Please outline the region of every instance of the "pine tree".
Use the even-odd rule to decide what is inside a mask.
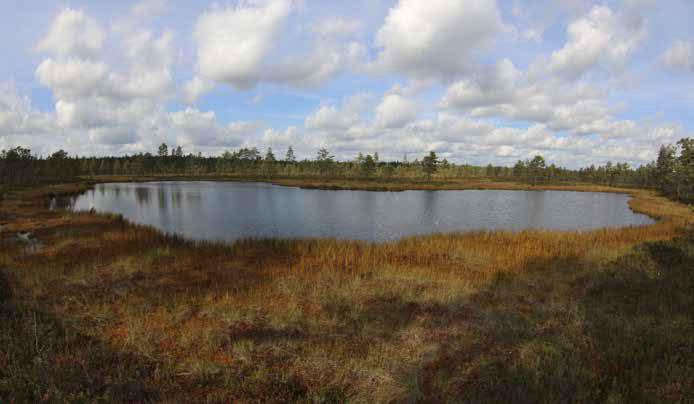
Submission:
[[[289,146],[286,153],[285,157],[285,161],[288,163],[295,163],[296,161],[296,157],[293,149],[292,146]]]
[[[362,160],[360,164],[362,173],[365,177],[370,177],[375,173],[376,167],[375,159],[371,155],[367,154]]]
[[[168,156],[168,147],[166,143],[163,143],[159,146],[158,151],[158,156],[160,157],[164,157]]]
[[[431,179],[432,175],[437,172],[439,163],[437,155],[434,151],[430,151],[429,155],[425,156],[422,161],[422,168],[428,179]]]

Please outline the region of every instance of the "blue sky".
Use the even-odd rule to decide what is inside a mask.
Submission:
[[[327,147],[341,159],[351,159],[360,152],[378,152],[385,159],[413,158],[432,150],[455,162],[509,164],[539,153],[555,163],[571,167],[616,160],[638,165],[652,160],[659,145],[692,135],[694,124],[694,3],[686,0],[539,1],[521,0],[257,0],[208,2],[173,0],[116,1],[41,1],[5,2],[0,20],[0,149],[21,145],[45,155],[61,148],[79,155],[127,154],[155,150],[158,144],[182,145],[186,151],[214,154],[243,146],[272,147],[280,155],[291,144],[301,157],[313,156],[318,148]]]

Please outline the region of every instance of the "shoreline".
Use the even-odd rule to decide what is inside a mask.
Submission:
[[[531,190],[505,189],[486,188],[482,189],[474,189],[470,188],[462,190],[442,189],[437,192],[454,191],[460,192],[469,191],[492,192],[496,191],[515,192],[589,192],[622,195],[627,197],[626,203],[630,211],[635,215],[640,215],[651,220],[647,223],[633,224],[627,224],[616,226],[600,226],[583,229],[557,229],[533,227],[518,229],[489,229],[481,228],[450,230],[442,232],[430,232],[406,235],[391,239],[379,240],[371,240],[337,236],[327,237],[314,236],[294,237],[269,236],[265,237],[245,237],[233,240],[213,239],[198,239],[186,236],[181,233],[169,233],[155,226],[142,223],[126,218],[129,223],[147,226],[165,235],[176,234],[191,242],[201,242],[225,244],[232,244],[238,241],[249,240],[263,240],[268,238],[280,240],[302,240],[333,239],[337,241],[373,243],[373,244],[394,243],[412,237],[425,237],[429,235],[443,236],[452,234],[508,232],[517,233],[525,231],[537,231],[563,233],[596,231],[606,229],[618,229],[630,227],[640,227],[654,225],[661,219],[634,210],[630,204],[636,197],[633,193],[621,192],[588,191],[587,189],[573,190],[538,189],[538,186]],[[69,196],[60,198],[72,198],[94,189],[95,185],[122,184],[133,184],[142,183],[146,184],[187,183],[206,183],[212,186],[217,183],[267,184],[272,186],[297,189],[312,190],[326,190],[322,187],[310,188],[286,184],[280,184],[268,181],[254,181],[241,179],[236,181],[222,181],[168,179],[170,180],[134,181],[105,181],[94,184]],[[67,205],[57,209],[67,209],[73,213],[86,213],[86,210],[72,210]],[[408,189],[401,192],[435,192],[427,190]],[[340,189],[340,191],[351,192],[379,192],[377,191],[369,191]],[[117,212],[102,211],[97,214],[112,215],[118,215]]]
[[[68,197],[78,195],[94,188],[96,184],[119,183],[169,182],[185,181],[196,182],[238,182],[261,183],[312,190],[386,192],[425,191],[503,190],[508,191],[554,191],[612,193],[630,195],[628,205],[632,212],[646,215],[658,223],[663,220],[689,218],[685,220],[684,226],[690,225],[694,216],[694,209],[660,195],[654,190],[614,187],[590,184],[546,184],[534,185],[516,182],[494,181],[461,181],[415,182],[409,181],[386,184],[376,181],[329,179],[279,179],[246,177],[144,176],[140,177],[124,176],[93,177],[73,183],[32,187],[39,190],[46,189],[52,190],[44,193],[45,197]],[[666,212],[661,208],[665,205],[672,211]]]

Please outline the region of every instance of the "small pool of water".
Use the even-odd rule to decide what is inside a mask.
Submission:
[[[333,238],[378,241],[393,240],[408,236],[445,232],[480,230],[522,230],[527,229],[580,230],[653,224],[654,220],[645,215],[634,213],[628,206],[629,196],[623,194],[557,191],[516,191],[492,190],[382,192],[310,190],[259,183],[221,182],[151,182],[147,183],[119,183],[99,184],[92,190],[71,199],[68,204],[69,208],[77,211],[88,210],[121,214],[132,222],[149,225],[168,233],[175,233],[194,240],[232,241],[243,238]]]

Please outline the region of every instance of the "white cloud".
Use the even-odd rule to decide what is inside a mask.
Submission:
[[[645,26],[640,16],[624,16],[616,14],[608,6],[594,6],[587,14],[571,23],[567,29],[568,40],[564,47],[552,53],[549,63],[548,69],[551,73],[564,75],[570,78],[578,78],[600,63],[606,66],[619,68],[623,67],[628,57],[634,52],[645,36]]]
[[[672,68],[677,69],[694,72],[694,41],[690,41],[676,40],[668,50],[663,54],[662,59],[666,65]]]
[[[503,24],[495,0],[400,0],[396,6],[391,9],[382,28],[378,32],[376,42],[382,49],[376,62],[376,67],[389,70],[407,73],[416,77],[454,77],[469,70],[473,62],[474,52],[490,42],[499,33],[503,30]]]
[[[322,42],[317,45],[312,54],[294,57],[269,67],[263,78],[271,82],[294,85],[300,87],[314,87],[324,83],[349,67],[355,67],[363,60],[366,54],[366,50],[360,43],[352,42],[343,45],[332,42]]]
[[[232,8],[210,10],[199,17],[196,26],[195,35],[198,57],[198,75],[205,79],[228,84],[239,90],[247,90],[262,82],[267,82],[298,87],[314,87],[322,84],[347,69],[357,67],[365,59],[367,51],[364,45],[356,41],[344,41],[345,37],[359,29],[361,23],[337,18],[316,23],[306,32],[299,38],[307,46],[282,47],[282,35],[287,33],[283,29],[294,7],[289,0],[270,0],[266,2],[241,3]],[[188,98],[193,100],[194,90]],[[200,86],[190,88],[196,90]]]
[[[96,21],[80,10],[75,10],[68,8],[65,9],[56,17],[51,26],[48,33],[38,45],[37,50],[44,52],[49,52],[61,56],[76,55],[84,57],[95,56],[102,48],[105,35]]]
[[[653,141],[668,143],[682,135],[680,127],[663,126],[634,128],[629,138],[619,138],[558,136],[553,130],[543,124],[534,124],[526,128],[503,126],[484,120],[475,120],[469,117],[441,113],[435,120],[423,125],[416,124],[408,126],[408,130],[418,128],[414,133],[428,144],[438,144],[440,152],[459,161],[471,161],[486,164],[495,156],[508,164],[519,158],[527,158],[539,153],[559,164],[574,167],[586,164],[586,161],[603,163],[608,160],[629,162],[639,164],[653,159],[655,151]],[[655,139],[656,133],[661,133],[661,137]]]
[[[147,127],[148,123],[160,115],[164,109],[156,100],[142,99],[136,99],[125,101],[107,97],[97,96],[72,100],[59,99],[56,103],[56,111],[57,121],[60,126],[67,129],[72,128],[90,128],[102,126],[122,126],[129,125],[135,127]]]
[[[361,115],[365,110],[370,98],[369,94],[360,93],[350,97],[345,100],[340,108],[333,105],[324,105],[320,107],[313,113],[308,116],[305,121],[305,127],[312,130],[345,130],[358,123],[361,119]]]
[[[344,129],[348,128],[359,120],[359,116],[358,115],[348,111],[340,111],[337,107],[329,105],[324,105],[312,114],[307,117],[305,121],[305,126],[310,129]]]
[[[167,8],[167,0],[143,0],[132,7],[123,17],[113,16],[98,22],[82,10],[66,9],[59,13],[35,47],[43,57],[35,69],[35,79],[53,93],[55,111],[41,112],[27,98],[0,87],[0,147],[26,143],[41,152],[63,147],[71,152],[109,154],[155,150],[157,143],[180,144],[188,151],[219,152],[225,148],[243,146],[293,146],[300,156],[313,156],[317,147],[326,146],[341,158],[353,158],[357,152],[378,152],[385,158],[400,158],[408,152],[411,160],[432,149],[457,162],[506,163],[538,152],[557,162],[583,164],[613,159],[640,162],[650,159],[660,143],[671,143],[688,132],[676,123],[663,123],[660,114],[650,119],[620,118],[621,114],[633,116],[626,101],[647,103],[639,110],[659,108],[647,92],[670,91],[687,79],[675,75],[640,87],[650,61],[659,58],[672,68],[694,71],[694,42],[670,39],[671,34],[688,35],[679,25],[652,31],[656,40],[673,45],[663,54],[652,44],[639,48],[646,38],[646,23],[661,22],[662,14],[643,12],[641,0],[595,6],[584,0],[552,2],[473,0],[399,0],[370,6],[366,13],[359,2],[348,16],[325,12],[342,8],[297,0],[239,0],[229,7],[214,5],[198,17],[192,32],[174,32],[161,27]],[[170,112],[180,100],[191,105],[220,83],[244,90],[260,84],[258,91],[241,94],[230,92],[209,111],[193,108]],[[372,91],[399,78],[403,81],[378,98],[361,93],[335,102],[331,99],[349,87]],[[236,114],[272,116],[285,121],[287,126],[240,120]],[[311,93],[283,90],[280,86],[311,88]],[[351,73],[323,90],[322,86],[346,71]],[[308,115],[297,113],[316,101]],[[566,43],[555,44],[565,29]],[[430,101],[440,97],[438,108]],[[283,109],[279,114],[265,108]],[[301,97],[294,106],[291,97]]]
[[[124,59],[128,68],[122,72],[114,71],[102,60],[80,58],[79,54],[67,54],[57,59],[48,58],[43,61],[36,70],[36,75],[42,85],[52,88],[57,99],[71,99],[90,96],[133,98],[142,97],[161,97],[170,93],[173,82],[170,66],[173,62],[172,47],[173,33],[167,31],[158,37],[154,37],[151,32],[142,30],[131,33],[124,38]]]
[[[38,111],[33,107],[29,98],[18,95],[14,86],[7,83],[0,83],[0,138],[7,136],[24,134],[35,135],[51,133],[55,128],[52,115]]]
[[[207,11],[199,17],[196,24],[195,33],[198,49],[198,67],[201,75],[209,79],[230,84],[239,89],[247,89],[255,85],[261,78],[261,70],[264,59],[272,47],[280,30],[291,10],[291,3],[287,0],[272,0],[263,6],[241,5],[231,8]]]
[[[122,145],[136,143],[139,139],[139,137],[132,127],[97,127],[89,130],[89,137],[92,142],[100,144],[113,145]]]
[[[502,60],[492,69],[487,70],[474,78],[466,79],[451,85],[446,92],[440,104],[442,108],[465,111],[476,117],[497,117],[543,124],[555,131],[567,131],[576,135],[599,134],[605,136],[625,136],[635,129],[636,124],[631,121],[617,121],[613,116],[613,109],[608,104],[605,91],[586,83],[573,83],[550,77],[540,80],[520,71],[508,60]]]
[[[453,107],[460,108],[481,107],[514,101],[515,93],[521,74],[516,68],[511,61],[507,59],[503,59],[494,68],[491,72],[487,71],[483,74],[475,78],[466,79],[452,84],[448,89],[442,101],[442,105],[447,108]]]
[[[261,128],[260,124],[249,122],[233,122],[225,126],[221,125],[218,121],[214,111],[201,111],[191,108],[167,114],[170,121],[170,129],[174,134],[176,139],[176,143],[188,146],[204,146],[227,147],[235,147],[241,145],[247,137],[258,132]]]
[[[202,78],[198,76],[196,76],[185,84],[183,89],[185,101],[189,104],[194,104],[201,96],[214,89],[214,83],[208,80]]]
[[[599,93],[588,87],[574,84],[569,86],[545,83],[530,85],[526,82],[526,75],[518,71],[512,66],[502,62],[488,80],[489,91],[495,92],[495,78],[509,88],[509,95],[493,95],[508,102],[503,107],[490,103],[496,109],[478,108],[474,102],[462,108],[467,114],[452,111],[442,111],[432,118],[417,120],[416,109],[409,113],[403,113],[407,108],[399,108],[400,101],[410,102],[402,94],[402,86],[394,86],[374,109],[374,120],[369,120],[370,114],[363,110],[360,114],[344,115],[345,107],[323,106],[307,120],[303,144],[312,147],[328,146],[339,158],[350,159],[358,152],[378,152],[385,158],[402,158],[403,154],[409,153],[411,159],[433,149],[442,156],[459,162],[512,164],[514,159],[527,158],[540,152],[553,162],[574,167],[587,161],[603,163],[608,160],[628,161],[637,164],[652,159],[654,150],[655,133],[663,134],[656,141],[666,143],[674,140],[682,131],[613,119],[604,103],[590,97],[599,97]],[[539,120],[530,122],[527,128],[517,127],[497,118],[504,112],[516,116],[531,116]],[[488,106],[483,91],[472,98]],[[522,106],[526,96],[531,97],[531,105]],[[600,133],[602,136],[584,136],[590,133]],[[569,129],[571,134],[557,133]],[[586,96],[589,102],[581,101]],[[556,100],[556,108],[551,107]]]
[[[87,96],[104,91],[104,86],[106,83],[108,75],[108,68],[106,64],[102,62],[96,61],[77,59],[56,60],[49,58],[42,62],[36,70],[36,74],[41,84],[52,89],[56,98],[74,98],[82,96]]]
[[[417,118],[418,109],[416,103],[396,93],[386,95],[376,109],[376,122],[379,127],[394,129],[401,128],[413,121]]]
[[[123,74],[115,73],[111,75],[113,93],[123,97],[163,97],[168,95],[172,92],[173,80],[171,70],[171,66],[173,62],[173,53],[172,44],[174,36],[171,31],[164,31],[159,37],[155,37],[149,30],[138,30],[125,37],[125,56],[130,66],[127,72]]]
[[[158,36],[132,23],[127,30],[114,29],[110,38],[119,52],[112,52],[109,63],[96,52],[107,37],[99,30],[98,41],[90,41],[82,36],[98,29],[98,23],[84,12],[67,9],[57,16],[47,36],[37,48],[55,54],[55,58],[50,57],[41,62],[35,73],[40,83],[52,90],[55,101],[54,125],[66,131],[68,141],[97,145],[130,145],[141,142],[142,134],[150,134],[151,139],[158,138],[164,116],[164,102],[173,92],[173,80],[171,69],[173,62],[173,33],[166,30]],[[58,46],[53,43],[61,38],[69,41]]]
[[[297,127],[291,126],[282,131],[271,128],[267,129],[264,133],[262,139],[263,143],[272,146],[290,146],[299,143],[301,140]]]
[[[188,108],[186,110],[174,112],[169,115],[172,126],[176,130],[177,136],[177,143],[187,145],[196,145],[194,144],[209,145],[216,144],[222,135],[223,129],[217,122],[216,116],[213,111],[202,112],[196,109]],[[240,143],[240,139],[234,139],[234,143]]]
[[[230,133],[241,136],[248,136],[259,132],[263,127],[263,125],[257,122],[236,121],[230,123],[226,126],[226,130]]]

